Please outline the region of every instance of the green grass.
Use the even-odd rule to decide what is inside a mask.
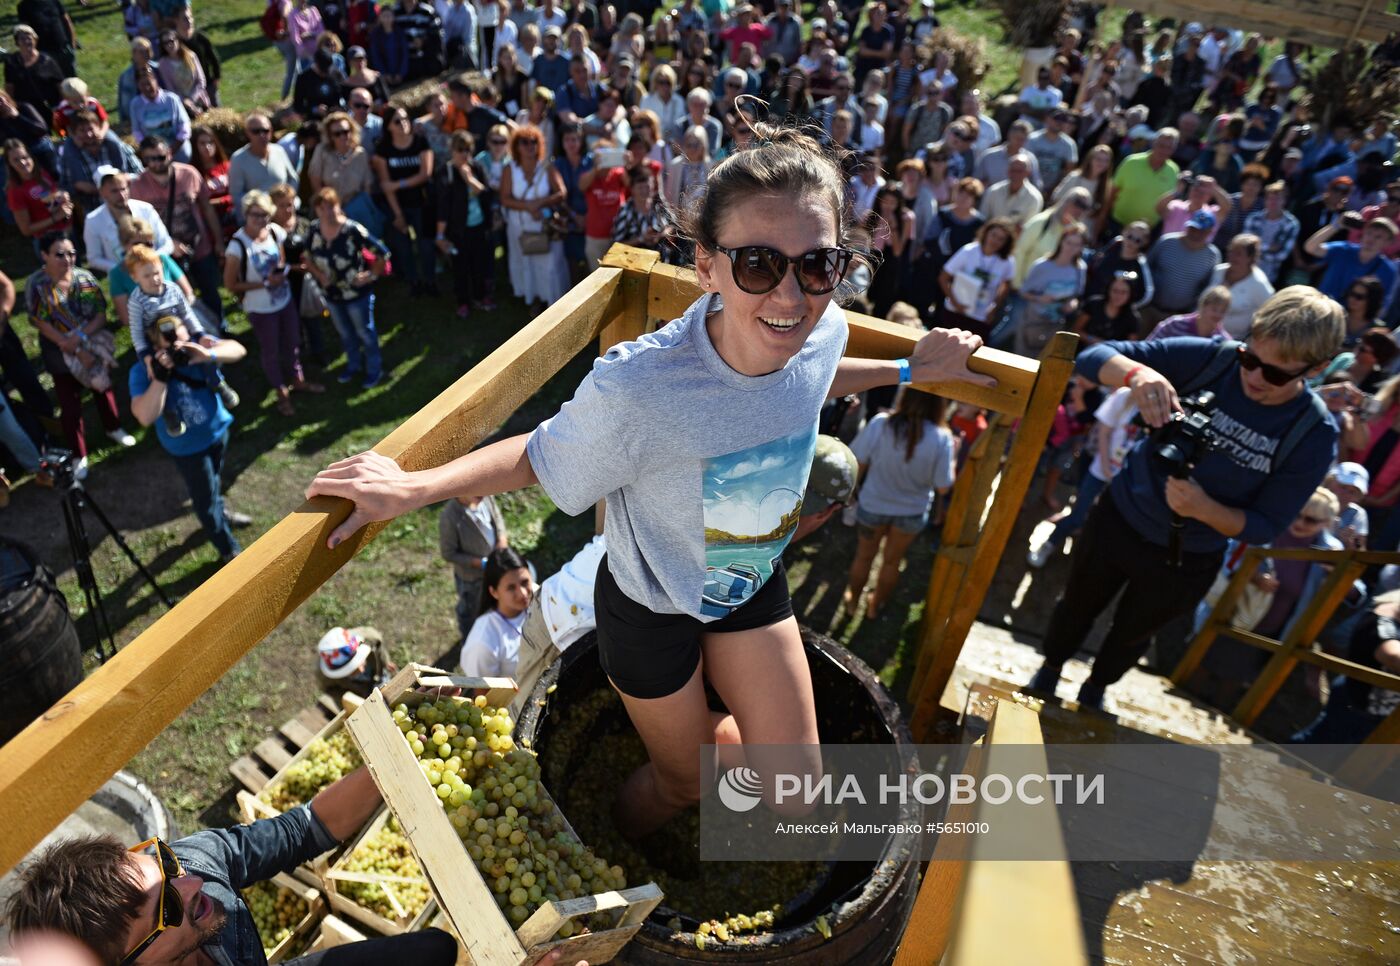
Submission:
[[[216,3],[196,3],[193,8],[198,29],[208,34],[218,50],[223,66],[221,96],[224,103],[245,110],[278,100],[284,68],[281,54],[263,37],[257,22],[265,7],[265,0],[220,0]],[[83,48],[77,54],[78,74],[88,83],[91,93],[115,116],[117,79],[130,63],[130,53],[118,0],[92,0],[86,8],[70,2],[67,6]],[[7,5],[0,17],[0,34],[8,47],[10,30],[15,22],[14,8]]]

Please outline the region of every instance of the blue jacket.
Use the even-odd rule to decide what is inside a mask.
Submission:
[[[233,966],[265,966],[266,958],[253,918],[241,896],[241,889],[293,868],[339,844],[305,804],[276,817],[256,821],[250,825],[200,831],[170,844],[185,870],[205,880],[201,891],[226,912],[226,924],[204,947],[216,962]]]
[[[368,57],[370,65],[373,69],[392,76],[403,77],[408,73],[409,55],[405,34],[397,25],[393,31],[385,32],[377,26],[371,30]]]
[[[1251,545],[1266,545],[1288,526],[1324,477],[1335,457],[1338,431],[1331,418],[1317,423],[1287,456],[1283,466],[1273,466],[1275,450],[1292,425],[1312,410],[1311,389],[1282,405],[1264,406],[1244,395],[1238,363],[1233,363],[1214,383],[1199,388],[1215,392],[1216,408],[1211,425],[1222,442],[1202,459],[1191,476],[1214,500],[1245,512],[1246,524],[1236,538]],[[1165,475],[1150,458],[1153,445],[1151,435],[1144,435],[1128,453],[1122,471],[1111,481],[1109,493],[1126,520],[1148,541],[1167,546],[1171,514],[1165,499]],[[1117,353],[1155,369],[1180,388],[1208,367],[1220,348],[1214,340],[1185,337],[1149,342],[1104,342],[1089,348],[1078,357],[1075,371],[1095,382],[1103,364]],[[1213,552],[1225,547],[1227,537],[1197,520],[1187,520],[1182,545],[1186,552]]]

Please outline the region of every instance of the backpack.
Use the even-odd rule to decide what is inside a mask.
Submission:
[[[259,26],[265,38],[271,41],[277,41],[284,35],[287,27],[286,20],[282,13],[280,3],[275,0],[270,0],[267,7],[259,19]]]
[[[1311,403],[1309,410],[1292,425],[1280,442],[1270,462],[1271,472],[1284,464],[1291,453],[1314,426],[1329,419],[1330,415],[1324,400],[1309,388],[1305,388]],[[1233,340],[1225,340],[1220,344],[1216,354],[1206,366],[1178,390],[1179,397],[1187,397],[1212,384],[1228,372],[1236,362],[1239,348],[1243,343]]]

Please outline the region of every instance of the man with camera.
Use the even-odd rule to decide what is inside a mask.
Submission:
[[[1078,373],[1109,388],[1126,387],[1152,433],[1141,438],[1125,457],[1123,468],[1094,507],[1074,548],[1068,582],[1050,620],[1043,645],[1045,661],[1027,689],[1053,694],[1063,663],[1081,647],[1099,615],[1122,589],[1109,632],[1078,695],[1080,707],[1102,710],[1105,688],[1120,679],[1144,654],[1154,633],[1203,599],[1219,569],[1227,539],[1265,545],[1287,526],[1327,473],[1335,455],[1338,432],[1325,404],[1304,382],[1320,373],[1341,348],[1345,324],[1338,304],[1309,286],[1292,286],[1272,296],[1256,313],[1245,344],[1186,337],[1149,342],[1103,342],[1084,351],[1076,362]]]
[[[145,333],[153,352],[134,363],[128,376],[133,415],[144,426],[155,426],[160,445],[171,455],[187,485],[194,511],[222,562],[228,562],[242,550],[230,527],[249,524],[251,519],[226,509],[222,496],[220,474],[233,417],[200,367],[237,362],[244,358],[247,350],[238,342],[224,338],[206,347],[193,340],[183,321],[173,316],[162,316],[149,322]],[[170,423],[185,426],[182,432],[172,434]],[[161,418],[168,409],[175,414],[173,421]]]
[[[1324,270],[1318,288],[1340,304],[1344,304],[1347,291],[1358,278],[1373,276],[1380,281],[1384,289],[1382,305],[1388,305],[1393,296],[1400,273],[1395,262],[1383,253],[1394,241],[1400,229],[1389,218],[1377,217],[1365,222],[1360,212],[1346,211],[1338,220],[1320,228],[1305,241],[1304,249],[1307,255],[1321,259]],[[1360,229],[1361,237],[1359,242],[1346,241],[1344,233]]]

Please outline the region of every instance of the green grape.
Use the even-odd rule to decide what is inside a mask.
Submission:
[[[307,745],[297,762],[289,766],[258,795],[259,799],[280,813],[310,801],[323,789],[361,766],[363,762],[348,732],[343,728],[326,738],[317,738]]]

